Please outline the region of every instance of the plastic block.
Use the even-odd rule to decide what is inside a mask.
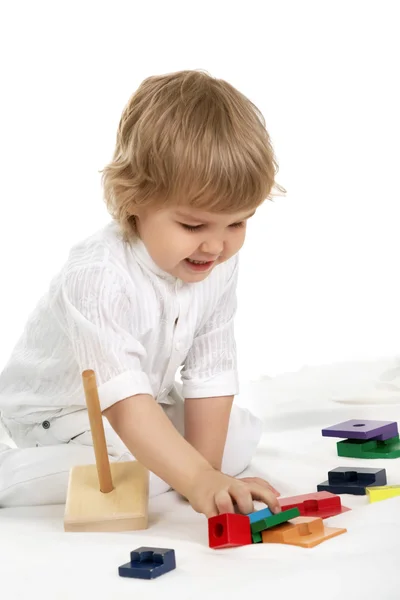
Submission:
[[[400,485],[393,485],[390,486],[366,488],[370,503],[372,503],[395,497],[400,495]]]
[[[251,513],[250,513],[246,516],[248,516],[250,520],[250,524],[260,520],[263,518],[271,517],[273,513],[271,512],[269,508],[265,508],[258,511]]]
[[[260,532],[285,522],[300,515],[299,508],[293,508],[271,516],[255,521],[250,525],[252,533]]]
[[[170,571],[176,568],[175,553],[174,549],[169,549],[146,547],[141,547],[131,552],[131,561],[119,567],[118,572],[121,577],[125,577],[143,579],[153,579]]]
[[[400,445],[399,436],[395,436],[395,437],[385,441],[373,440],[364,441],[362,440],[354,440],[348,439],[343,441],[337,442],[337,452],[338,456],[346,457],[370,459],[379,458],[384,458],[391,459],[400,457]]]
[[[322,431],[323,436],[344,438],[348,439],[369,440],[386,440],[399,435],[397,422],[391,421],[360,420],[352,419],[324,429]]]
[[[366,468],[338,467],[328,472],[328,480],[322,483],[317,486],[318,491],[329,491],[336,494],[366,495],[366,486],[385,485],[387,482],[385,469]]]
[[[352,509],[342,506],[340,497],[329,492],[322,491],[285,498],[277,498],[282,509],[287,510],[293,508],[298,508],[300,512],[300,516],[318,517],[324,519],[343,513]]]
[[[230,513],[227,513],[215,516],[208,519],[208,526],[209,546],[214,549],[219,548],[223,548],[246,545],[252,543],[249,517],[245,515]]]
[[[348,530],[341,528],[333,528],[324,526],[322,519],[313,517],[298,517],[289,522],[267,531],[262,532],[262,539],[263,543],[279,543],[293,545],[307,548],[311,548],[333,537],[337,536],[346,532]]]

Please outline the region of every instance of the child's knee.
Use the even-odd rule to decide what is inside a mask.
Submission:
[[[68,445],[25,448],[11,448],[0,453],[0,506],[4,507],[61,504],[65,503],[70,469],[74,466],[80,464],[85,464],[94,462],[93,450],[89,448],[75,448]]]
[[[238,406],[234,406],[232,410],[222,465],[222,471],[227,474],[232,476],[236,476],[243,472],[249,465],[255,453],[263,431],[263,421],[247,410]]]
[[[150,471],[149,484],[149,497],[154,497],[162,494],[171,490],[171,486],[161,479],[156,475]]]

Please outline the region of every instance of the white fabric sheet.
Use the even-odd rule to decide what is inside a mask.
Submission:
[[[150,501],[150,525],[147,531],[109,534],[68,534],[63,531],[63,506],[8,509],[0,510],[0,580],[2,600],[37,598],[43,600],[86,599],[90,597],[103,600],[143,597],[147,600],[159,600],[161,596],[189,600],[254,597],[302,598],[331,600],[342,596],[353,600],[372,598],[400,600],[400,497],[370,505],[366,497],[342,495],[342,503],[353,510],[325,521],[328,525],[348,528],[348,532],[311,549],[272,544],[262,544],[216,551],[208,547],[206,518],[196,513],[172,492]],[[400,484],[400,460],[360,460],[340,458],[336,455],[336,439],[322,437],[321,428],[352,418],[379,419],[400,421],[400,391],[377,382],[384,372],[388,373],[392,366],[389,361],[305,369],[299,372],[244,385],[238,402],[247,403],[265,419],[265,432],[250,472],[267,477],[286,496],[316,491],[317,484],[326,480],[328,470],[345,465],[383,467],[387,470],[388,484]],[[118,576],[117,566],[129,561],[130,551],[140,546],[175,548],[177,569],[152,581],[124,579]]]

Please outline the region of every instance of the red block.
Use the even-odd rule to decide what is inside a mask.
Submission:
[[[230,513],[225,513],[208,519],[208,526],[209,544],[210,548],[224,548],[252,544],[250,521],[249,517],[245,515]]]
[[[314,517],[325,519],[350,510],[350,509],[341,505],[341,500],[340,496],[327,492],[317,492],[284,498],[277,498],[282,509],[286,510],[297,507],[299,510],[301,516]]]

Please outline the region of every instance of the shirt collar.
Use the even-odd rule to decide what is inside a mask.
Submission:
[[[141,239],[137,238],[131,243],[132,252],[139,264],[146,270],[151,272],[159,277],[172,283],[175,283],[180,281],[178,278],[168,273],[159,267],[154,261],[150,255],[145,245]]]

